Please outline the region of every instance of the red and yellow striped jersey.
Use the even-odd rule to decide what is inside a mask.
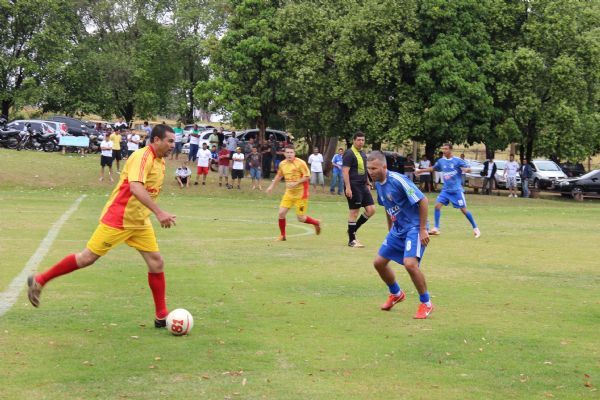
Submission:
[[[149,217],[151,211],[138,200],[130,191],[130,182],[141,182],[153,200],[158,197],[163,183],[165,172],[165,162],[163,158],[158,158],[151,145],[134,152],[128,159],[121,173],[119,181],[105,206],[99,221],[108,226],[119,229],[138,229],[148,227],[151,223]]]
[[[306,163],[302,160],[295,157],[293,161],[284,160],[280,162],[277,174],[285,179],[285,182],[295,182],[304,177],[310,177],[310,172]],[[300,198],[303,199],[307,199],[309,195],[309,182],[307,180],[293,189],[287,188],[285,194],[285,195],[296,199]]]

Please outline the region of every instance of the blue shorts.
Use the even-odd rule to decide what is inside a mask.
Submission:
[[[437,203],[440,203],[446,206],[451,202],[454,208],[466,208],[467,206],[466,200],[463,192],[447,192],[442,190],[436,200]]]
[[[413,228],[407,232],[405,237],[399,237],[391,232],[389,232],[378,252],[380,256],[398,263],[404,265],[404,258],[416,258],[420,261],[424,253],[426,247],[421,244],[419,232],[419,228]]]
[[[255,179],[260,180],[261,178],[261,171],[260,169],[251,167],[250,169],[250,173],[251,179]]]

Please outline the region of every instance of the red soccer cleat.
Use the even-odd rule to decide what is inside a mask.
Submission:
[[[316,235],[320,235],[321,231],[321,225],[320,221],[317,220],[318,222],[314,227]]]
[[[397,295],[390,294],[386,302],[381,306],[381,310],[388,311],[397,303],[404,301],[406,296],[404,292],[401,292],[400,295],[396,296]]]
[[[278,241],[286,241],[286,236],[281,235],[275,240]]]
[[[425,303],[421,303],[414,317],[414,319],[426,319],[430,314],[433,310],[433,305],[429,306],[428,307]]]

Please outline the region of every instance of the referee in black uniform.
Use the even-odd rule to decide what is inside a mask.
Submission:
[[[349,209],[348,224],[348,246],[356,248],[360,248],[364,247],[356,238],[356,232],[375,212],[374,202],[371,194],[369,181],[367,171],[367,159],[365,154],[362,150],[365,143],[365,136],[363,132],[358,132],[353,135],[353,146],[344,153],[342,170],[345,187],[345,192],[348,202]],[[364,207],[365,211],[359,218],[359,210]]]

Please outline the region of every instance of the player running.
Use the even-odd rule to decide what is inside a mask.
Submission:
[[[41,290],[50,280],[93,264],[110,250],[123,242],[139,251],[148,266],[148,281],[155,304],[155,327],[160,328],[165,327],[168,313],[165,297],[164,261],[160,253],[154,231],[149,218],[150,213],[154,213],[162,228],[169,228],[175,225],[176,216],[166,212],[159,208],[155,201],[159,194],[163,183],[165,172],[165,157],[169,155],[175,146],[175,134],[170,126],[159,124],[152,129],[150,145],[133,153],[128,159],[121,173],[119,181],[103,210],[97,227],[84,250],[79,253],[69,255],[43,273],[29,276],[27,280],[29,300],[35,308],[39,306]]]
[[[389,265],[390,259],[403,265],[410,276],[419,294],[421,303],[414,317],[416,319],[426,319],[433,310],[424,275],[420,269],[420,262],[429,241],[427,226],[428,200],[410,179],[396,172],[388,171],[384,154],[378,151],[374,151],[367,157],[367,167],[370,177],[374,180],[377,191],[378,203],[385,208],[388,227],[388,232],[373,263],[382,280],[388,285],[390,293],[388,299],[380,308],[385,311],[389,311],[396,303],[404,301],[406,296],[397,283],[394,272]]]
[[[295,149],[293,145],[287,145],[285,148],[285,159],[279,165],[277,173],[273,181],[266,190],[267,194],[271,193],[272,189],[282,178],[285,179],[286,189],[281,201],[278,214],[279,220],[280,235],[277,240],[282,241],[286,241],[286,217],[287,213],[291,207],[295,207],[298,221],[313,225],[318,236],[321,231],[320,220],[314,219],[306,215],[309,193],[309,184],[310,172],[306,163],[302,160],[295,157]]]
[[[438,171],[441,175],[444,183],[441,191],[436,200],[434,215],[434,228],[428,232],[431,235],[437,235],[441,234],[440,227],[441,207],[452,203],[454,208],[459,208],[472,225],[475,238],[479,238],[481,233],[471,213],[467,210],[467,206],[462,185],[462,174],[470,172],[471,170],[466,162],[460,158],[452,156],[452,145],[447,143],[442,146],[443,157],[438,160],[433,167],[418,169],[415,171],[417,175],[426,172]]]

